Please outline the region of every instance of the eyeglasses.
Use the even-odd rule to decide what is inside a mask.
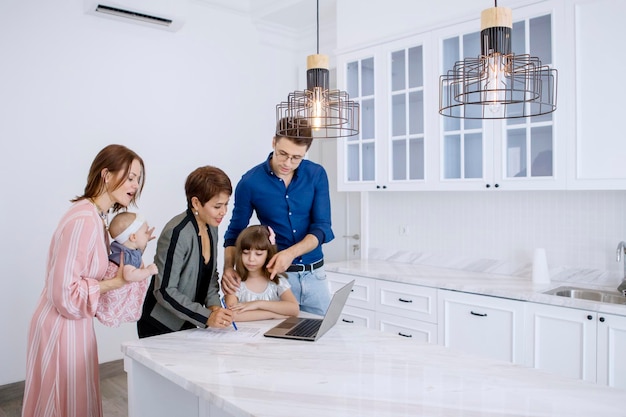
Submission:
[[[301,163],[304,157],[304,155],[290,155],[287,153],[281,150],[275,150],[274,155],[279,162],[286,162],[288,159],[292,164],[297,165]]]

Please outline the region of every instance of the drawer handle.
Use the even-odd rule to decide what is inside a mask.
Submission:
[[[352,320],[342,319],[343,322],[352,324],[355,322]]]
[[[477,313],[473,311],[471,311],[471,314],[476,316],[485,317],[487,316],[487,313]]]
[[[412,335],[410,334],[405,334],[401,332],[398,332],[398,335],[404,337],[408,338],[412,338]]]
[[[412,300],[408,299],[398,298],[399,301],[405,303],[412,303]]]

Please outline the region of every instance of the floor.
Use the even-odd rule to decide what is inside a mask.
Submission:
[[[127,385],[126,374],[123,369],[123,360],[105,363],[100,365],[100,377],[101,381],[100,386],[103,404],[103,412],[105,417],[128,417],[127,400]],[[20,417],[24,385],[22,382],[3,386],[0,386],[0,417]]]

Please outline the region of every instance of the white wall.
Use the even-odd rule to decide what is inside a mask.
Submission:
[[[616,262],[616,248],[619,242],[626,239],[626,192],[622,191],[495,191],[491,192],[429,192],[411,193],[383,192],[370,194],[370,241],[372,247],[430,253],[453,259],[464,257],[504,260],[518,264],[531,263],[534,248],[545,247],[549,266],[611,271],[611,277],[620,277],[624,264]],[[408,234],[400,235],[400,226],[408,226]]]
[[[0,228],[4,241],[2,255],[4,289],[0,298],[0,385],[24,379],[27,330],[36,301],[42,289],[49,240],[70,199],[83,191],[88,168],[96,153],[108,143],[121,143],[138,152],[146,162],[147,182],[138,208],[159,231],[168,219],[185,209],[184,180],[190,171],[201,165],[211,164],[223,168],[235,184],[245,170],[264,159],[270,150],[275,118],[275,106],[298,82],[295,61],[304,60],[303,55],[293,53],[293,44],[283,48],[273,47],[247,17],[223,12],[198,2],[190,1],[186,23],[179,32],[173,33],[84,14],[82,0],[47,1],[43,0],[3,0],[0,4],[0,63],[0,142],[2,146]],[[135,325],[125,325],[116,330],[97,325],[101,362],[120,358],[120,342],[136,338]],[[145,258],[152,258],[155,244],[151,243]]]

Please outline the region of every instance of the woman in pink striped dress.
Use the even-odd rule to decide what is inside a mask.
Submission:
[[[61,220],[52,238],[48,255],[45,284],[30,325],[25,388],[22,417],[102,417],[97,350],[93,321],[100,304],[108,297],[114,297],[128,290],[130,285],[122,277],[122,264],[114,278],[104,280],[108,265],[108,253],[107,213],[111,210],[115,212],[135,202],[143,188],[144,166],[142,159],[133,151],[121,145],[109,145],[100,151],[91,165],[84,194],[72,200],[73,204]],[[134,305],[125,305],[119,314],[140,310],[144,297],[130,297]],[[136,289],[145,292],[145,285]]]

